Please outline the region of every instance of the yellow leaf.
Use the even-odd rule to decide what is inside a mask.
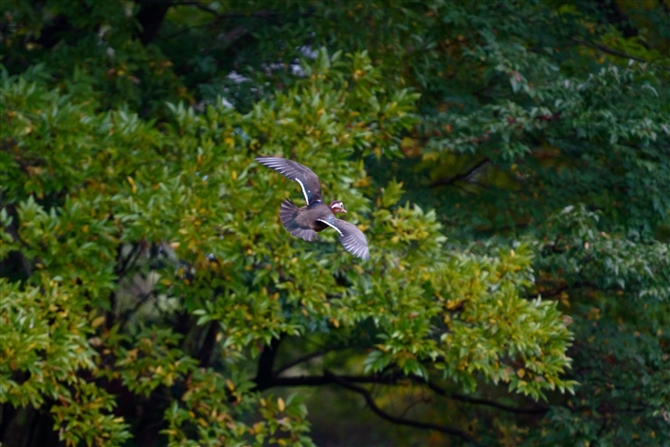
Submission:
[[[280,397],[277,402],[278,407],[279,411],[282,411],[282,413],[285,409],[285,404],[284,400]]]
[[[525,370],[522,368],[518,370],[517,369],[516,373],[519,378],[523,378],[525,375]]]
[[[101,325],[105,322],[105,316],[101,316],[96,318],[92,321],[91,325],[94,329]]]
[[[365,177],[363,178],[358,180],[353,183],[354,186],[358,188],[361,188],[369,186],[371,183],[371,178],[369,177]]]
[[[401,147],[404,148],[409,148],[414,146],[415,144],[415,140],[409,137],[404,137],[401,141]]]
[[[127,180],[131,186],[132,192],[135,193],[137,192],[137,189],[134,181],[132,177],[131,176],[127,176]]]
[[[235,386],[233,382],[229,379],[226,380],[226,385],[227,387],[231,392],[235,390]]]

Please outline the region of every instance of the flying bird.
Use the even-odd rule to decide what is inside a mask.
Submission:
[[[257,157],[256,161],[280,173],[286,177],[297,182],[300,186],[307,205],[299,209],[291,199],[285,199],[280,208],[280,219],[285,228],[293,235],[310,242],[318,238],[317,233],[329,227],[338,232],[340,242],[347,251],[364,260],[369,258],[368,244],[365,236],[356,226],[334,216],[339,213],[347,213],[342,201],[336,200],[327,205],[323,202],[319,178],[313,171],[297,162],[282,158],[274,157]]]

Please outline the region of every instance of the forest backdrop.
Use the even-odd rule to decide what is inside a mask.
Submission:
[[[1,7],[0,288],[0,440],[5,447],[54,446],[432,445],[532,446],[670,446],[670,4],[669,0],[395,1],[55,1],[4,0]],[[362,262],[344,251],[331,231],[312,244],[290,237],[278,221],[278,206],[285,197],[302,200],[298,185],[253,162],[258,155],[290,157],[312,168],[321,178],[326,198],[344,200],[350,220],[367,234],[372,259]]]

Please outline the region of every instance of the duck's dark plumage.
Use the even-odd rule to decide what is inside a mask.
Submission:
[[[289,199],[285,199],[280,208],[280,219],[285,228],[292,234],[309,242],[319,238],[316,231],[312,228],[313,224],[305,219],[305,213],[300,214],[300,209]]]
[[[256,159],[259,163],[276,170],[290,179],[298,182],[305,197],[308,206],[299,208],[288,198],[280,206],[280,219],[285,228],[293,235],[310,242],[318,238],[317,232],[330,227],[338,232],[340,241],[347,251],[362,259],[369,259],[369,248],[364,234],[354,225],[335,217],[335,212],[347,213],[341,201],[333,201],[330,206],[323,204],[319,179],[310,169],[296,162],[282,158],[266,157],[260,157]]]

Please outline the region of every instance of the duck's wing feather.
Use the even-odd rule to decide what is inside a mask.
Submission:
[[[308,168],[294,161],[282,158],[274,157],[259,157],[255,160],[263,165],[277,171],[286,177],[299,183],[307,204],[310,205],[322,200],[322,195],[318,176]]]
[[[333,228],[338,232],[340,241],[344,248],[349,252],[363,260],[369,259],[369,249],[366,237],[359,228],[355,225],[340,219],[333,217],[329,218],[318,220]]]
[[[317,234],[311,227],[306,225],[299,217],[299,208],[289,199],[285,199],[280,208],[280,219],[285,228],[293,235],[310,242],[318,238]]]

